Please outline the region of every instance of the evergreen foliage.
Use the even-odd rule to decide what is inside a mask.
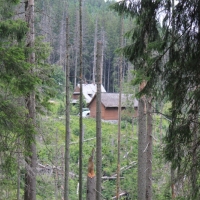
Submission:
[[[55,96],[55,79],[50,77],[54,69],[49,65],[47,65],[45,61],[49,55],[50,49],[48,44],[44,43],[42,39],[38,38],[33,49],[27,48],[25,44],[25,38],[28,30],[26,22],[22,19],[15,19],[14,17],[15,7],[19,1],[6,1],[2,0],[0,3],[1,7],[0,12],[0,78],[0,123],[1,131],[0,136],[1,140],[0,147],[0,153],[1,157],[0,166],[1,175],[0,177],[3,187],[0,187],[1,198],[6,198],[6,188],[10,185],[13,191],[9,193],[9,198],[12,199],[16,196],[16,188],[20,186],[17,184],[18,180],[21,175],[20,170],[24,169],[24,155],[31,153],[26,151],[24,142],[26,137],[26,141],[30,144],[34,141],[32,136],[36,134],[36,129],[26,117],[28,112],[27,111],[25,103],[25,98],[28,93],[35,91],[37,100],[37,111],[41,110],[44,114],[44,109],[46,109],[50,97]],[[36,51],[36,60],[34,73],[30,73],[33,66],[27,62],[27,56],[30,51]],[[22,183],[23,186],[23,179],[21,179]]]
[[[136,63],[135,67],[139,70],[139,74],[145,74],[147,82],[146,86],[141,94],[146,94],[153,93],[157,97],[166,97],[172,103],[171,110],[171,122],[168,133],[165,138],[165,155],[167,160],[172,162],[173,169],[177,169],[177,181],[181,181],[188,189],[181,194],[186,198],[191,199],[198,199],[199,195],[199,118],[198,120],[200,102],[199,99],[199,49],[200,36],[199,27],[200,23],[199,18],[200,1],[188,1],[184,0],[177,3],[173,10],[171,0],[165,1],[149,1],[145,0],[140,2],[135,0],[129,1],[124,0],[117,3],[112,7],[120,13],[126,13],[132,17],[136,17],[137,29],[131,34],[132,40],[132,44],[124,48],[124,54],[131,61]],[[157,24],[157,19],[161,10],[163,19],[161,29]],[[147,52],[144,52],[145,46],[145,32],[149,33]],[[183,177],[186,177],[187,181],[183,181]],[[142,9],[146,9],[143,15]],[[146,62],[148,65],[140,64]],[[137,68],[138,63],[141,65]]]

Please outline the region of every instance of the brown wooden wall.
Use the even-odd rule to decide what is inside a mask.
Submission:
[[[96,118],[96,98],[90,103],[89,107],[90,111],[90,117],[95,118]]]
[[[102,103],[101,105],[101,118],[105,120],[118,120],[118,108],[105,108],[105,107]],[[90,103],[89,107],[90,111],[90,117],[95,118],[96,118],[96,98]]]
[[[116,107],[114,108],[107,108],[105,109],[105,113],[104,120],[118,120],[118,108]]]

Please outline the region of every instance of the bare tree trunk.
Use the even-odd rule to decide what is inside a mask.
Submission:
[[[17,160],[17,172],[18,170],[17,175],[18,175],[17,180],[17,200],[20,200],[20,181],[21,177],[20,168],[20,149],[19,145],[20,147],[20,142],[19,137],[17,141],[18,141],[18,145],[17,143],[18,147]]]
[[[139,100],[138,107],[139,105],[138,127],[138,200],[145,200],[146,198],[146,120],[145,105],[146,103],[144,98],[140,98]]]
[[[25,140],[26,149],[29,155],[25,157],[26,163],[25,186],[24,196],[24,200],[36,200],[36,165],[37,161],[36,148],[36,141],[35,134],[31,133],[27,133],[26,142]],[[33,48],[34,46],[35,35],[34,30],[34,0],[26,0],[25,3],[25,15],[26,19],[29,29],[29,31],[27,35],[27,47]],[[28,94],[26,98],[26,103],[28,111],[27,118],[31,123],[34,128],[35,126],[36,115],[35,104],[35,95],[33,91],[32,93]],[[29,56],[28,61],[32,64],[34,65],[35,61],[35,54],[33,51]],[[32,69],[31,73],[32,73],[34,69]],[[30,140],[31,137],[31,142]]]
[[[191,176],[192,194],[192,199],[198,199],[197,195],[198,187],[198,160],[197,162],[198,158],[197,147],[199,133],[198,132],[198,118],[199,114],[198,109],[196,105],[192,105],[194,111],[195,109],[196,113],[193,113],[192,118],[191,116],[193,122],[191,126],[192,134],[193,132],[192,139],[192,161]]]
[[[29,152],[30,156],[26,156],[25,161],[26,159],[26,166],[25,183],[24,200],[36,200],[36,165],[37,159],[36,150],[36,146],[35,142],[36,142],[35,136],[32,132],[31,135],[31,142],[29,133],[27,133],[27,137],[25,142],[26,144],[26,151]],[[32,92],[26,99],[27,106],[29,114],[28,113],[28,118],[32,120],[33,120],[33,124],[35,121],[35,96]],[[34,124],[32,125],[34,126]]]
[[[77,40],[78,42],[78,38],[79,26],[78,28],[79,20],[78,16],[79,14],[77,10],[76,19],[75,31],[74,38],[75,52],[75,61],[74,76],[74,88],[76,87],[77,83],[77,66],[78,64],[77,65],[78,61],[78,44]]]
[[[102,58],[101,63],[101,85],[103,82],[103,68],[104,54],[105,40],[105,36],[103,27],[101,31],[102,45],[102,53],[101,57],[102,55],[101,60]]]
[[[175,185],[175,171],[172,167],[171,165],[171,191],[172,199],[175,199],[176,198]]]
[[[198,164],[197,166],[198,160],[197,162],[198,158],[196,149],[197,144],[196,144],[198,140],[197,131],[197,124],[194,124],[193,140],[193,144],[192,151],[193,149],[192,158],[192,165],[191,174],[192,190],[192,199],[197,199],[197,195],[196,194],[198,190],[197,178],[198,172],[197,168]],[[196,123],[198,123],[198,118],[196,118]]]
[[[161,142],[163,137],[162,134],[162,129],[163,117],[164,116],[160,115],[160,121],[159,126],[160,138]],[[163,104],[161,101],[160,107],[160,111],[162,114],[163,110]]]
[[[101,63],[102,59],[101,55],[102,51],[102,44],[103,43],[99,42],[97,44],[97,75],[96,80],[97,88],[97,92],[96,113],[96,148],[97,146],[96,155],[96,172],[97,176],[96,187],[96,200],[101,200],[101,189],[102,165],[102,146],[101,125],[101,79]]]
[[[66,21],[66,71],[65,69],[66,77],[66,127],[65,146],[65,177],[64,194],[64,200],[68,200],[69,198],[69,172],[70,154],[70,150],[69,146],[70,142],[70,83],[69,78],[70,74],[69,57],[69,20],[67,16]]]
[[[110,85],[110,65],[111,67],[110,61],[110,57],[109,59],[108,71],[107,80],[107,91],[109,91]]]
[[[98,22],[96,17],[95,29],[94,42],[94,54],[93,69],[93,83],[95,83],[96,68],[96,58],[97,54],[96,56],[97,52],[97,36]]]
[[[172,48],[170,48],[169,56],[172,57],[173,57],[174,52],[174,48],[172,44],[173,44],[174,40],[174,32],[175,26],[174,11],[174,0],[172,0],[171,4],[172,4],[171,18],[172,28],[172,37],[171,42]],[[175,185],[175,168],[174,170],[173,166],[171,166],[171,187],[172,199],[175,199],[176,198]]]
[[[146,178],[146,200],[152,200],[152,147],[153,143],[152,136],[152,121],[153,123],[152,114],[152,108],[151,101],[152,97],[148,98],[147,107],[147,161]]]
[[[82,110],[83,99],[82,94],[83,94],[82,89],[83,74],[82,59],[82,0],[79,0],[79,24],[80,44],[79,48],[80,54],[79,53],[80,59],[79,58],[80,64],[80,97],[79,101],[80,103],[80,107],[79,114],[80,112],[79,127],[80,134],[79,137],[79,200],[82,200],[82,158],[83,154],[82,150],[83,146],[83,136],[82,138],[83,132],[83,127]]]
[[[122,73],[123,63],[123,59],[122,55],[120,55],[119,72],[119,98],[118,115],[118,141],[117,162],[117,191],[116,198],[117,200],[121,197],[119,195],[120,193],[120,156],[121,140],[121,111],[122,103],[121,99],[122,93]],[[121,27],[120,42],[120,46],[122,49],[123,45],[123,19],[122,16],[120,20],[121,22]]]
[[[60,34],[59,39],[60,37],[59,46],[59,65],[62,65],[63,63],[63,55],[64,49],[63,48],[64,34],[64,25],[65,15],[65,11],[63,11],[61,23],[60,33],[59,36]]]
[[[88,164],[88,168],[87,183],[87,198],[85,199],[90,200],[96,200],[96,179],[94,171],[94,152],[95,150],[93,149],[91,157],[89,159]]]

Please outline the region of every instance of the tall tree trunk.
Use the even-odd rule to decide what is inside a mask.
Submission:
[[[104,54],[105,40],[104,28],[102,28],[101,32],[101,36],[102,40],[101,38],[102,42],[102,47],[101,60],[102,58],[101,63],[101,85],[103,82],[103,70],[104,72],[103,68]]]
[[[80,134],[79,137],[79,200],[82,200],[82,158],[83,154],[82,150],[83,146],[83,124],[82,113],[83,95],[82,89],[83,75],[82,58],[82,0],[79,0],[79,32],[80,36],[79,41],[80,41],[79,50],[80,51],[79,53],[80,59],[79,57],[80,65],[80,97],[79,101],[80,103],[80,107],[79,114],[80,112],[79,127]]]
[[[93,149],[92,152],[92,154],[89,159],[88,163],[88,167],[87,182],[87,190],[86,199],[89,200],[96,200],[96,179],[94,171],[94,153],[95,149]]]
[[[191,117],[192,122],[191,126],[192,138],[192,160],[191,175],[192,197],[194,200],[198,199],[197,195],[198,187],[198,157],[197,146],[199,133],[198,130],[198,121],[199,121],[198,117],[199,115],[198,108],[193,102],[193,104],[192,106],[194,111],[196,111],[196,113],[193,113]]]
[[[162,141],[163,135],[162,137],[163,126],[162,128],[163,120],[163,115],[160,115],[159,129],[160,135],[160,141]],[[163,104],[161,101],[160,106],[160,113],[164,112],[163,111]]]
[[[146,178],[146,200],[152,200],[152,147],[153,143],[152,136],[152,123],[153,121],[152,116],[152,112],[151,97],[148,98],[147,107],[147,155]]]
[[[17,152],[18,150],[17,157],[17,200],[20,200],[20,182],[21,178],[20,167],[20,140],[18,137],[18,142],[17,146],[18,144]]]
[[[110,61],[110,57],[109,60],[108,69],[107,82],[107,87],[106,91],[109,91],[110,87],[110,70],[111,66]]]
[[[35,145],[36,140],[35,136],[32,132],[31,135],[31,142],[29,133],[27,133],[27,137],[25,142],[26,144],[26,150],[30,155],[25,157],[26,164],[25,183],[24,200],[36,200],[36,165],[37,161],[36,148],[36,143]],[[27,117],[32,120],[34,127],[35,117],[35,96],[32,92],[26,99],[26,100],[28,111],[29,112]]]
[[[172,58],[173,58],[174,50],[173,44],[174,40],[174,32],[175,26],[174,11],[174,0],[172,0],[171,5],[172,3],[171,19],[172,31],[172,35],[171,42],[172,48],[170,48],[169,56]],[[171,166],[171,189],[172,199],[175,199],[176,198],[175,185],[175,168],[174,170],[173,166]]]
[[[68,16],[66,19],[66,71],[65,69],[66,77],[66,127],[65,146],[65,177],[64,196],[64,200],[68,200],[69,198],[69,172],[70,154],[70,150],[69,146],[70,140],[70,83],[69,78],[70,74],[69,57],[69,27]]]
[[[198,135],[197,131],[198,131],[197,125],[198,121],[198,116],[196,116],[195,121],[193,127],[194,125],[193,130],[193,143],[192,152],[193,150],[192,155],[192,160],[191,177],[192,193],[192,199],[197,199],[197,193],[198,189],[197,178],[198,171],[197,169],[198,163],[197,165],[198,161],[197,148]]]
[[[175,199],[176,198],[175,185],[175,171],[171,165],[171,191],[172,199]]]
[[[119,196],[120,190],[120,156],[121,140],[121,116],[122,98],[122,76],[123,60],[122,55],[120,55],[119,70],[119,98],[118,115],[118,141],[117,162],[117,191],[116,198],[117,200],[121,197]],[[120,46],[122,49],[123,45],[123,18],[121,17],[120,19],[121,23],[121,27],[120,42]]]
[[[75,61],[74,76],[74,88],[76,88],[77,82],[77,66],[78,64],[77,65],[78,61],[78,41],[77,43],[79,36],[78,37],[79,33],[78,35],[79,31],[79,24],[78,26],[79,22],[79,12],[77,11],[76,15],[76,19],[75,32],[74,37],[75,53]]]
[[[61,65],[65,62],[62,61],[64,60],[63,57],[64,47],[63,49],[64,34],[64,30],[65,16],[65,11],[63,11],[61,22],[61,24],[59,36],[60,40],[59,41],[59,65]]]
[[[145,200],[146,198],[146,115],[145,108],[146,104],[144,96],[143,98],[140,98],[138,104],[139,109],[138,112],[139,116],[138,114],[138,200]]]
[[[27,151],[29,155],[25,157],[26,162],[27,166],[26,165],[25,183],[24,200],[36,200],[36,165],[37,161],[36,148],[36,141],[35,134],[31,133],[27,133],[25,144],[26,146],[26,151]],[[34,0],[26,0],[25,3],[25,15],[27,23],[29,28],[29,32],[27,34],[27,47],[33,48],[34,46],[35,35],[34,28]],[[35,103],[35,95],[33,91],[32,93],[28,94],[25,100],[26,102],[27,107],[28,111],[27,118],[28,121],[31,121],[32,126],[35,127],[36,116]],[[35,54],[33,51],[29,56],[28,60],[33,66],[35,62]],[[32,71],[29,73],[32,73],[34,69],[32,67]],[[31,142],[30,140],[31,137]]]
[[[97,52],[97,36],[98,22],[97,17],[96,19],[95,28],[94,43],[94,54],[93,69],[93,83],[95,83],[96,68],[96,58],[97,54],[96,56]]]
[[[99,42],[97,44],[97,71],[97,75],[96,79],[97,89],[96,100],[97,98],[96,107],[96,150],[96,175],[97,179],[96,180],[96,200],[101,200],[101,189],[102,165],[102,146],[101,125],[101,79],[101,63],[102,59],[101,55],[102,51],[102,44],[103,43]]]

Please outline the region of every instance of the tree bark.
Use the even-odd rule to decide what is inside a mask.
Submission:
[[[121,106],[122,99],[121,101],[122,93],[122,76],[123,60],[122,55],[120,55],[119,70],[119,98],[118,115],[118,141],[117,162],[117,190],[116,199],[118,200],[120,197],[119,192],[120,194],[120,155],[121,139],[121,110],[122,104]],[[121,17],[120,19],[121,23],[121,27],[120,42],[120,46],[122,49],[123,45],[123,18]]]
[[[25,140],[26,150],[29,155],[25,157],[26,163],[25,184],[24,196],[24,200],[36,200],[36,165],[37,161],[36,146],[36,141],[35,134],[33,133],[27,133],[26,139]],[[29,28],[29,32],[27,34],[27,47],[32,48],[34,47],[35,34],[34,31],[34,0],[26,0],[25,3],[25,17]],[[36,116],[35,103],[35,95],[33,91],[32,93],[28,94],[25,100],[28,109],[27,120],[30,121],[34,129],[35,125]],[[28,62],[29,62],[34,65],[35,61],[35,53],[33,52],[29,54]],[[31,74],[34,70],[32,66],[32,71],[30,72]],[[31,137],[31,142],[30,140]]]
[[[96,200],[96,179],[94,171],[94,149],[93,149],[91,157],[89,159],[88,164],[88,168],[87,183],[87,194],[86,199],[89,200]]]
[[[96,174],[97,179],[96,184],[96,200],[101,200],[101,190],[102,164],[102,146],[101,125],[101,65],[102,67],[101,63],[102,59],[101,58],[102,48],[102,44],[103,43],[99,42],[97,44],[97,76],[96,78],[97,92],[96,113],[96,148],[97,146],[96,155]]]
[[[75,61],[74,76],[74,89],[76,88],[77,82],[77,66],[78,64],[77,65],[78,61],[78,41],[77,43],[78,39],[78,37],[79,33],[78,35],[79,29],[78,25],[79,23],[79,16],[78,16],[79,14],[77,10],[76,19],[75,31],[74,38],[74,42],[75,48],[74,46],[75,50]]]
[[[82,110],[83,98],[82,94],[83,94],[82,90],[83,74],[82,57],[82,0],[79,0],[79,34],[80,34],[79,39],[80,43],[79,46],[79,52],[80,60],[79,58],[80,64],[80,96],[79,100],[80,104],[80,108],[79,113],[80,113],[79,126],[80,135],[79,136],[79,200],[82,200],[82,160],[83,154],[82,150],[83,146],[83,127]]]
[[[65,175],[64,192],[64,200],[68,200],[69,198],[69,172],[70,154],[70,147],[69,149],[70,143],[70,83],[69,78],[70,74],[69,57],[69,20],[67,16],[66,21],[66,71],[65,69],[66,77],[66,127],[65,146]]]
[[[102,43],[102,47],[101,60],[102,58],[101,63],[101,85],[103,82],[103,72],[104,72],[103,68],[104,54],[105,41],[105,37],[104,30],[102,27],[101,33]]]
[[[17,143],[18,147],[17,160],[17,177],[18,175],[17,182],[17,200],[20,200],[20,183],[21,179],[20,166],[20,148],[19,147],[20,143],[20,139],[18,138],[17,142],[18,140],[18,145]]]
[[[146,104],[144,97],[142,98],[140,98],[138,104],[139,109],[138,122],[138,200],[145,200],[146,198],[146,119],[145,106],[145,102]]]
[[[153,123],[152,115],[152,111],[151,98],[152,97],[148,98],[147,107],[147,158],[146,181],[146,200],[152,200],[152,147],[153,143],[152,136],[152,121]]]
[[[96,58],[97,54],[96,56],[97,52],[97,36],[98,22],[97,17],[96,19],[95,28],[94,43],[94,54],[93,69],[93,83],[95,83],[96,68]]]
[[[36,143],[35,145],[36,139],[34,133],[27,133],[26,142],[25,140],[26,150],[30,155],[25,157],[26,164],[25,183],[24,200],[36,200],[36,164],[37,160],[36,149]],[[26,99],[27,106],[28,112],[28,117],[27,115],[28,120],[31,120],[32,124],[33,128],[34,127],[35,121],[35,96],[32,92]],[[28,134],[31,134],[31,142],[30,139],[30,135]]]
[[[175,185],[175,171],[172,167],[171,165],[171,191],[172,199],[175,199],[176,198]]]

